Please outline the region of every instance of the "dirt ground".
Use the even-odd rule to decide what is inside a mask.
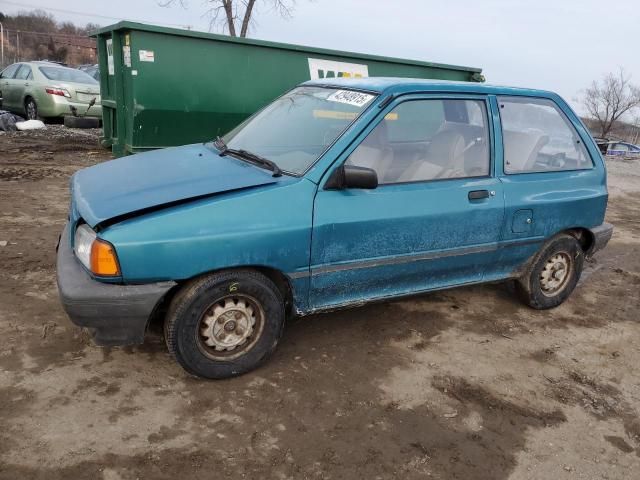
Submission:
[[[553,311],[537,312],[518,304],[504,284],[465,288],[291,321],[273,359],[258,371],[228,381],[203,381],[188,376],[169,357],[159,334],[151,334],[143,347],[106,349],[94,346],[83,332],[70,324],[59,304],[55,282],[55,244],[67,214],[69,176],[78,169],[110,158],[97,144],[98,131],[69,133],[60,125],[43,132],[0,134],[0,444],[0,479],[210,479],[214,478],[377,479],[632,479],[640,476],[640,227],[640,161],[609,160],[610,205],[607,219],[617,227],[609,247],[587,265],[581,283],[569,301]]]

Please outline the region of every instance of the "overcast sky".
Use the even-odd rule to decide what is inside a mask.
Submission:
[[[640,84],[640,0],[394,0],[297,0],[292,19],[284,20],[267,7],[261,7],[256,14],[257,23],[249,34],[253,38],[453,64],[481,67],[489,83],[549,89],[556,91],[570,101],[593,80],[621,66]],[[156,0],[48,0],[0,1],[0,12],[13,13],[37,6],[54,14],[57,19],[83,24],[91,22],[107,25],[121,19],[187,26],[195,30],[209,30],[209,20],[202,14],[206,9],[204,0],[187,0],[187,10],[180,7],[161,8]],[[257,0],[267,5],[271,0]]]

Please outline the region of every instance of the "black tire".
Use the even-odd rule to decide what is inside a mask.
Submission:
[[[89,128],[99,128],[100,124],[100,119],[96,117],[86,117],[64,116],[64,123],[65,127],[70,128],[86,129]]]
[[[38,109],[37,104],[33,98],[27,97],[25,100],[24,106],[25,112],[25,116],[26,120],[39,120]]]
[[[272,281],[258,272],[246,270],[215,273],[195,280],[185,285],[176,295],[172,301],[166,316],[164,327],[165,342],[170,353],[187,372],[200,377],[218,379],[240,375],[254,369],[263,364],[275,349],[283,331],[285,316],[284,302],[278,289]],[[242,343],[221,351],[215,349],[222,348],[217,342],[222,341],[213,333],[216,327],[221,336],[235,338],[250,334]],[[247,329],[241,330],[253,319],[255,323]],[[234,330],[226,329],[232,322]],[[246,312],[255,312],[254,318]],[[207,341],[215,343],[208,346]]]
[[[547,242],[534,258],[525,274],[516,281],[516,292],[519,298],[530,307],[537,309],[548,309],[558,306],[568,298],[575,288],[581,276],[584,260],[584,252],[576,238],[568,234],[560,234]]]

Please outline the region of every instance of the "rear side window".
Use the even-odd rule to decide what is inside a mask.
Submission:
[[[32,73],[31,69],[32,68],[27,65],[22,65],[19,70],[17,74],[15,76],[16,79],[21,80],[27,80],[32,78]]]
[[[490,170],[489,137],[486,104],[481,100],[445,99],[408,100],[400,104],[384,117],[347,159],[346,164],[375,169],[380,184],[389,184],[487,176]]]
[[[613,150],[622,151],[628,151],[631,149],[625,144],[615,144]]]
[[[502,127],[504,151],[504,169],[507,174],[587,169],[592,168],[593,164],[585,147],[573,126],[553,101],[545,99],[504,97],[499,99]]]
[[[0,77],[1,78],[5,78],[12,79],[14,75],[20,66],[20,64],[15,64],[11,65],[1,72]]]

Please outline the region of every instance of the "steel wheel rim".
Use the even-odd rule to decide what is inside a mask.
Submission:
[[[573,264],[572,256],[566,252],[558,252],[550,257],[545,264],[540,274],[540,285],[542,293],[546,296],[551,297],[557,295],[565,289],[569,281]]]
[[[197,343],[200,350],[208,357],[215,360],[229,360],[239,357],[251,349],[259,338],[264,327],[264,311],[257,300],[246,294],[234,294],[222,297],[205,308],[199,319],[196,332]]]
[[[27,116],[29,120],[33,120],[36,119],[37,113],[37,108],[34,102],[32,101],[31,101],[27,103]]]

